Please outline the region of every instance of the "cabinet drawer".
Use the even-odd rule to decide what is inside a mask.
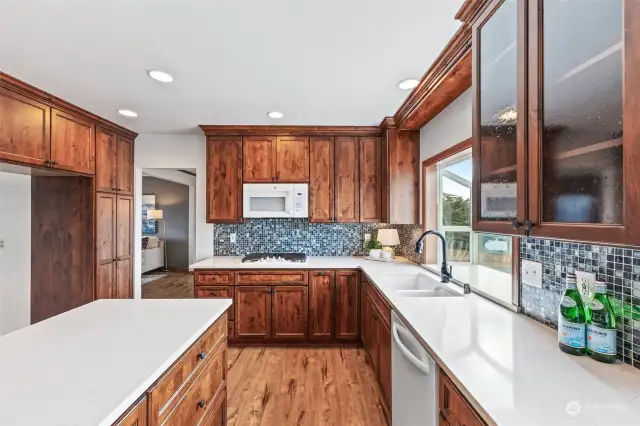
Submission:
[[[229,286],[220,286],[216,287],[196,287],[194,291],[195,291],[195,298],[214,298],[233,299],[233,287]],[[234,316],[234,306],[232,305],[227,312],[229,319],[233,320]]]
[[[443,413],[449,423],[454,423],[467,426],[487,426],[479,417],[471,406],[450,379],[440,369],[439,374],[439,401],[441,416]]]
[[[190,348],[149,391],[149,420],[150,425],[162,424],[164,420],[174,409],[178,402],[183,396],[190,381],[194,376],[199,375],[211,357],[219,347],[226,347],[227,325],[227,315],[225,314],[196,341]]]
[[[227,415],[226,410],[227,406],[226,401],[226,390],[223,390],[216,398],[212,407],[208,411],[200,426],[227,426],[226,417]]]
[[[217,271],[213,272],[195,272],[195,285],[233,285],[233,272],[229,271]]]
[[[386,323],[387,327],[390,327],[390,322],[391,308],[373,284],[367,283],[367,293],[376,307],[379,312],[381,316],[382,321]]]
[[[236,272],[236,284],[241,285],[265,285],[284,284],[307,285],[307,271],[248,271],[246,272]]]
[[[165,426],[171,426],[196,425],[201,423],[208,411],[214,407],[217,395],[222,393],[225,383],[226,345],[222,345],[217,351],[213,357],[204,367],[180,399],[173,410],[163,419],[158,424]]]

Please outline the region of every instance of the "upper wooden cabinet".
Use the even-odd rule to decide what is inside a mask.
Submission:
[[[118,136],[117,143],[117,165],[116,188],[119,193],[129,194],[133,195],[133,176],[134,172],[133,149],[133,140],[120,136]]]
[[[309,137],[278,137],[276,141],[276,182],[282,182],[292,183],[309,182]]]
[[[276,181],[276,159],[277,155],[276,150],[276,137],[255,137],[245,137],[243,141],[243,150],[244,154],[243,163],[243,181],[249,183],[272,182]]]
[[[51,130],[51,167],[86,174],[93,174],[95,170],[95,153],[94,124],[87,120],[56,109],[52,109]]]
[[[96,126],[96,172],[95,179],[97,191],[115,192],[117,188],[117,168],[118,158],[116,134]]]
[[[598,242],[624,244],[637,243],[640,233],[640,199],[637,195],[640,170],[636,165],[640,156],[640,127],[635,122],[640,106],[632,94],[640,82],[640,56],[633,53],[640,49],[640,26],[625,17],[639,16],[640,4],[632,0],[612,0],[603,8],[599,2],[570,2],[555,0],[520,2],[492,1],[473,23],[474,89],[473,137],[474,175],[474,230]],[[587,22],[599,22],[595,32]]]
[[[310,155],[309,204],[309,222],[333,222],[335,218],[334,197],[334,137],[312,137],[310,140]]]
[[[242,178],[243,152],[242,141],[240,137],[209,137],[207,141],[207,222],[225,222],[230,223],[242,221],[242,199]]]
[[[359,222],[360,216],[359,148],[358,137],[335,137],[335,220],[338,222]]]
[[[381,152],[381,139],[377,137],[363,137],[359,139],[360,183],[360,222],[369,222],[378,223],[382,222],[382,175]]]
[[[0,86],[0,116],[1,120],[0,131],[0,159],[35,165],[48,165],[50,150],[50,108],[44,104],[4,88]]]

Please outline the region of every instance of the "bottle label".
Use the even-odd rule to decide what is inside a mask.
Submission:
[[[560,317],[558,328],[558,334],[559,342],[567,346],[570,346],[576,348],[585,348],[586,344],[586,324],[573,323],[565,320],[564,318]]]
[[[616,355],[616,329],[608,329],[599,327],[592,325],[587,325],[587,331],[588,335],[587,342],[587,348],[594,352],[607,355]]]
[[[577,305],[576,301],[572,298],[568,296],[564,296],[561,302],[562,306],[569,308],[575,307]]]
[[[591,310],[600,310],[604,308],[604,306],[599,300],[595,299],[593,299],[591,303]]]

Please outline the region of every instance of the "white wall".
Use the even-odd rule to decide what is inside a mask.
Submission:
[[[134,268],[134,298],[141,298],[141,207],[142,185],[142,169],[196,169],[195,196],[195,212],[194,216],[195,238],[193,260],[198,261],[213,255],[213,225],[206,223],[206,148],[204,135],[171,135],[141,134],[135,140],[135,203],[134,248],[135,259]]]
[[[0,250],[0,336],[7,333],[30,324],[31,239],[31,176],[10,173],[0,172],[0,238],[4,238],[5,244],[4,250]]]

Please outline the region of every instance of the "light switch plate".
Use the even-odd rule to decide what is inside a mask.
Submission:
[[[235,233],[231,233],[230,236],[230,243],[231,243],[235,244],[236,242],[236,235]]]
[[[575,272],[576,276],[578,289],[580,293],[582,299],[584,303],[590,306],[592,300],[595,293],[595,284],[596,278],[594,273],[577,270]]]
[[[522,260],[522,280],[524,284],[535,287],[542,288],[542,263],[526,260]]]
[[[369,241],[370,240],[372,235],[369,233],[365,233],[364,238],[364,245],[366,245],[367,241]]]

